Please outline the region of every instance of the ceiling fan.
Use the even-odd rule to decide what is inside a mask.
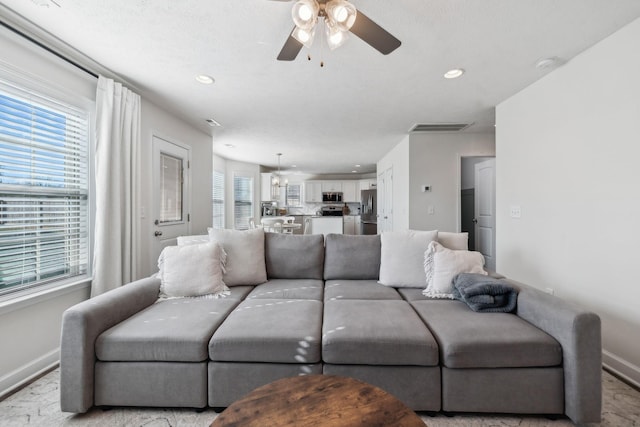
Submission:
[[[347,0],[297,0],[293,7],[292,14],[295,25],[278,56],[277,59],[283,61],[291,61],[295,59],[303,46],[310,47],[318,27],[318,22],[321,17],[324,22],[327,44],[332,50],[343,44],[347,37],[347,33],[351,32],[380,52],[385,55],[391,53],[402,44],[399,40],[360,11]],[[277,1],[293,1],[291,0],[273,0]]]

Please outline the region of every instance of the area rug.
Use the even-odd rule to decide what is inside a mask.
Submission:
[[[74,414],[61,412],[59,406],[59,370],[56,369],[14,394],[0,402],[0,426],[5,427],[42,426],[52,427],[57,426],[126,427],[133,426],[158,427],[174,427],[209,426],[217,415],[211,408],[200,413],[189,409],[159,409],[117,408],[106,410],[95,408],[84,414]],[[624,383],[603,370],[603,419],[600,426],[613,427],[640,427],[640,392]],[[499,415],[477,415],[457,414],[453,416],[419,414],[428,427],[493,427],[497,426],[538,427],[566,427],[575,425],[566,418],[551,420],[543,417]]]

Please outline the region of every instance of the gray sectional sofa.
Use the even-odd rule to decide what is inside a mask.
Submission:
[[[265,233],[265,257],[268,282],[257,286],[233,286],[228,297],[216,299],[174,299],[158,301],[160,279],[145,278],[69,308],[63,316],[61,347],[61,410],[81,414],[93,406],[225,407],[258,386],[284,377],[318,373],[355,377],[385,389],[416,411],[518,413],[566,415],[576,423],[599,422],[601,414],[601,355],[599,316],[525,285],[511,282],[519,291],[516,313],[476,313],[460,301],[427,299],[419,289],[397,289],[378,284],[381,250],[380,236],[317,235],[293,235]]]

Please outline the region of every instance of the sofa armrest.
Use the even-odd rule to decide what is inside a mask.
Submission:
[[[596,422],[600,422],[602,402],[602,360],[601,323],[598,315],[583,309],[573,304],[526,285],[509,281],[520,289],[517,305],[517,315],[555,338],[562,345],[565,398],[565,414],[577,424]]]
[[[94,376],[95,354],[94,345],[97,338],[104,331],[154,303],[157,299],[159,294],[160,280],[150,277],[133,282],[71,307],[63,313],[62,324],[60,354],[60,392],[61,410],[66,412],[83,413],[93,406],[94,398]]]

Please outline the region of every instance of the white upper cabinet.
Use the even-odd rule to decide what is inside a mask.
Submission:
[[[360,200],[358,188],[359,189],[358,181],[354,180],[352,181],[342,181],[343,201],[348,203],[353,202],[358,202],[358,204]]]
[[[375,189],[377,188],[377,183],[376,179],[364,179],[359,181],[360,185],[360,190],[364,190]]]
[[[342,192],[342,181],[322,181],[322,192]]]
[[[310,203],[322,203],[322,192],[323,190],[321,181],[304,181],[304,196],[305,202]]]

